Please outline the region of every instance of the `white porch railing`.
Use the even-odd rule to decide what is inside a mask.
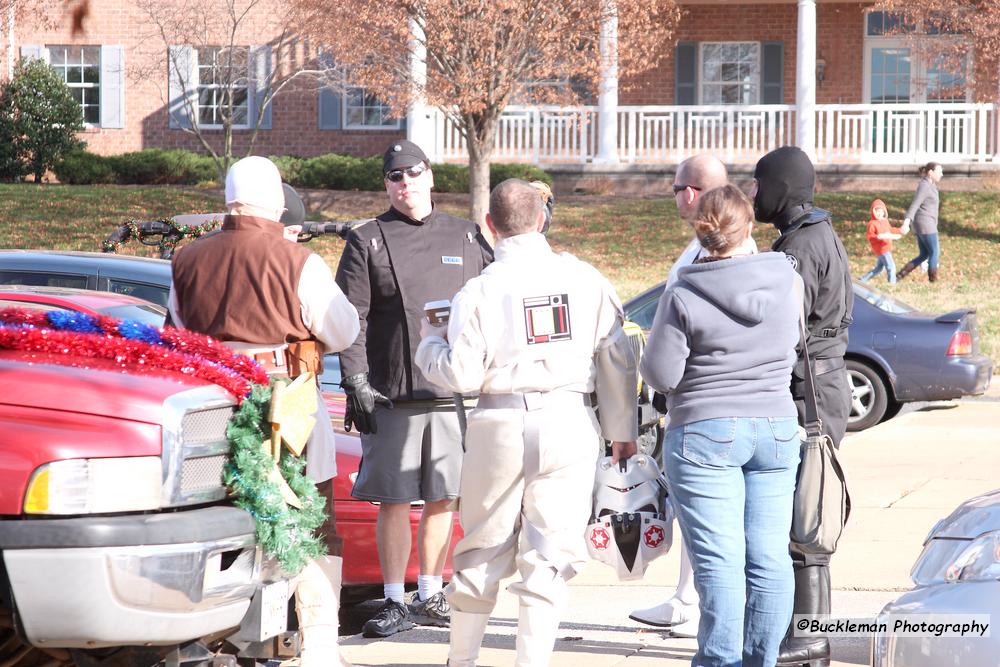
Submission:
[[[932,160],[948,163],[996,160],[998,149],[996,133],[998,119],[995,104],[895,104],[817,105],[816,146],[817,161],[826,163],[857,162],[864,164],[890,164],[922,162]]]
[[[537,164],[563,162],[585,162],[591,160],[596,153],[597,129],[597,108],[593,106],[567,107],[531,107],[509,106],[501,117],[492,159],[498,162],[514,162],[525,161]],[[434,111],[437,143],[435,152],[439,160],[465,160],[467,156],[464,138],[453,123],[438,111]]]
[[[998,161],[998,112],[995,104],[833,104],[816,106],[816,162],[820,164],[857,164],[876,165],[911,164],[932,160],[950,163]],[[618,136],[617,159],[623,164],[673,164],[695,153],[712,152],[731,164],[752,164],[763,154],[779,146],[795,144],[796,108],[791,105],[757,105],[749,106],[620,106],[617,111]],[[600,116],[595,106],[571,107],[509,107],[501,119],[493,155],[494,161],[545,164],[590,162],[597,157]],[[436,113],[436,159],[446,161],[466,159],[464,140],[452,123]]]

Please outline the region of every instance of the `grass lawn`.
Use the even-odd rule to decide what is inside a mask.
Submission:
[[[159,187],[96,187],[20,184],[0,186],[0,248],[35,248],[99,250],[101,240],[126,218],[153,219],[175,214],[219,211],[223,201],[216,191]],[[678,219],[673,200],[579,196],[559,199],[550,238],[554,248],[571,252],[600,268],[614,282],[623,300],[664,279],[669,266],[689,240],[691,231]],[[977,307],[982,350],[996,359],[1000,346],[1000,192],[942,193],[940,225],[942,256],[939,281],[931,286],[919,270],[895,286],[887,286],[882,275],[873,284],[924,310],[941,313],[963,306]],[[876,196],[886,201],[892,221],[898,225],[910,200],[911,192],[824,194],[817,195],[816,205],[832,211],[836,229],[848,249],[854,276],[860,276],[875,263],[864,236],[870,202]],[[353,219],[377,214],[385,208],[385,194],[362,192],[306,192],[304,197],[315,216],[333,219]],[[320,238],[310,245],[335,267],[342,245],[338,238]],[[896,242],[893,254],[898,268],[916,254],[916,240],[912,234]],[[461,216],[468,212],[465,195],[442,195],[436,198],[444,210]],[[770,225],[757,226],[754,234],[761,249],[767,248],[777,235]],[[126,251],[146,255],[146,249],[132,245]]]

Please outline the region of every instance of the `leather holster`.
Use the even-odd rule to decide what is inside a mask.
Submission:
[[[285,353],[286,363],[288,376],[293,379],[307,372],[311,372],[318,378],[322,373],[322,356],[320,344],[316,341],[308,340],[288,344]]]

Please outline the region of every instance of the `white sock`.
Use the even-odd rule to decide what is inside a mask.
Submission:
[[[404,583],[384,583],[384,598],[394,600],[401,604],[404,604]]]
[[[443,580],[441,576],[427,575],[418,575],[417,583],[418,585],[418,595],[420,600],[426,600],[441,591],[443,587]]]

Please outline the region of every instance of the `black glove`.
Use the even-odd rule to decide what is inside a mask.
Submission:
[[[375,405],[382,405],[391,409],[393,405],[392,401],[371,386],[368,382],[368,373],[359,373],[343,379],[341,385],[347,396],[344,424],[345,431],[351,432],[352,427],[356,427],[359,433],[368,434],[377,434],[377,427],[374,415]]]
[[[653,407],[659,414],[667,414],[667,400],[665,394],[658,392],[654,392],[651,403]]]

